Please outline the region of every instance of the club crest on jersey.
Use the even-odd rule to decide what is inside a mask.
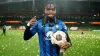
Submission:
[[[50,34],[54,33],[52,31],[48,31],[45,35],[44,39],[45,37],[45,40],[51,40]]]

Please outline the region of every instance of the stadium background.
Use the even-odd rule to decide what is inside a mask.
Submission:
[[[100,36],[99,38],[100,30],[100,1],[98,0],[55,0],[55,1],[57,5],[57,18],[61,20],[67,25],[69,30],[70,30],[71,27],[78,27],[77,31],[69,31],[69,34],[72,40],[73,46],[64,53],[65,56],[67,55],[70,56],[99,56],[100,48]],[[25,42],[23,39],[23,34],[24,30],[23,26],[26,26],[27,22],[34,16],[37,16],[37,20],[44,17],[43,11],[44,5],[47,1],[48,0],[0,0],[0,34],[2,33],[2,29],[1,31],[3,25],[11,26],[11,29],[10,27],[8,31],[7,29],[7,35],[5,36],[0,36],[0,56],[34,56],[39,56],[39,48],[37,36],[36,34],[33,40],[33,38],[30,40]],[[80,35],[80,30],[84,30],[84,34],[82,35]],[[37,47],[34,47],[35,46]]]
[[[100,1],[96,0],[90,1],[82,0],[84,1],[80,0],[81,1],[75,0],[71,0],[73,1],[67,0],[57,0],[55,1],[57,5],[57,18],[61,19],[63,21],[68,23],[65,24],[69,25],[69,27],[73,26],[77,26],[81,28],[86,27],[86,29],[89,28],[94,28],[94,27],[98,29],[98,24],[100,27],[100,6],[99,8],[100,4]],[[44,14],[43,13],[44,4],[48,1],[46,0],[41,0],[43,1],[37,0],[1,0],[0,3],[0,8],[1,6],[0,13],[0,25],[2,26],[4,24],[8,25],[12,25],[12,27],[16,27],[14,26],[18,27],[22,25],[25,25],[33,16],[37,16],[37,19],[42,18]]]

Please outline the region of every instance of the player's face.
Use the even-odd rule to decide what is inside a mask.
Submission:
[[[51,18],[53,18],[56,14],[56,9],[54,4],[47,4],[45,8],[45,12],[44,10],[45,14],[46,15]]]

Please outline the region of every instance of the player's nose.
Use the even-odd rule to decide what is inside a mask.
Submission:
[[[51,10],[49,10],[49,14],[52,14],[54,12]]]

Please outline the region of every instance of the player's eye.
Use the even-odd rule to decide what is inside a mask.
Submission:
[[[48,10],[50,10],[50,8],[45,9]]]
[[[50,9],[54,11],[56,9],[54,8]]]
[[[50,10],[54,11],[56,9],[54,8],[48,8],[45,10]]]

